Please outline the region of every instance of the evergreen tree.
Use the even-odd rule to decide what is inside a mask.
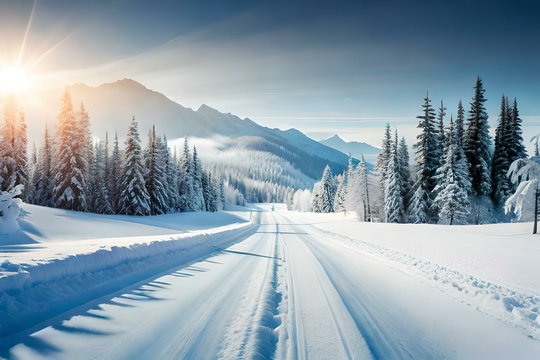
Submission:
[[[392,149],[392,145],[390,124],[387,123],[385,127],[385,131],[382,143],[381,151],[377,158],[376,169],[380,177],[382,188],[384,189],[386,181],[388,163],[391,156]],[[383,190],[382,196],[384,199],[384,190]]]
[[[433,191],[435,198],[432,206],[437,216],[439,221],[448,222],[452,225],[454,222],[465,223],[468,215],[470,206],[468,190],[470,189],[470,181],[468,175],[468,168],[464,154],[459,140],[460,134],[459,129],[455,126],[451,117],[447,133],[448,137],[445,149],[445,159],[442,166],[437,171],[436,178],[438,183],[436,187]]]
[[[457,154],[459,151],[459,131],[454,128],[452,119],[451,119],[448,133],[450,137],[448,144],[445,150],[445,160],[442,166],[438,170],[438,184],[434,191],[437,195],[434,200],[433,206],[438,209],[438,216],[440,221],[453,225],[455,223],[465,223],[469,213],[470,204],[468,198],[466,182],[468,182],[466,164]]]
[[[179,199],[179,210],[184,211],[191,211],[195,210],[193,196],[194,198],[193,179],[193,171],[192,160],[189,148],[187,136],[184,140],[184,147],[182,156],[178,164],[178,171],[179,181],[178,185]]]
[[[205,207],[203,191],[202,186],[202,180],[203,172],[202,165],[199,159],[196,147],[193,147],[193,155],[191,164],[192,166],[191,171],[193,188],[192,199],[192,210],[197,211],[206,211]]]
[[[332,174],[329,166],[327,165],[324,170],[322,178],[320,184],[320,196],[319,200],[318,207],[319,212],[325,213],[329,213],[334,211],[334,207],[333,200],[334,202],[335,192],[334,185],[332,181]]]
[[[410,221],[414,223],[420,223],[429,222],[431,215],[429,211],[432,204],[432,199],[431,194],[436,185],[436,181],[435,177],[437,168],[439,167],[440,161],[437,156],[438,138],[438,134],[435,122],[435,112],[431,104],[431,101],[427,95],[424,99],[423,110],[423,114],[417,117],[419,120],[418,128],[422,131],[417,137],[417,142],[415,145],[415,154],[417,170],[417,180],[414,186],[414,192],[409,204],[408,212]]]
[[[490,151],[492,143],[489,132],[488,116],[484,104],[486,100],[484,94],[485,92],[481,78],[478,76],[474,89],[474,94],[471,104],[466,132],[464,138],[464,149],[468,162],[471,179],[473,195],[477,197],[484,197],[491,195],[491,155]]]
[[[368,171],[367,169],[366,162],[363,155],[361,161],[357,168],[358,172],[358,178],[362,196],[361,196],[363,207],[364,217],[364,221],[372,222],[372,217],[370,200],[369,193]]]
[[[102,214],[109,214],[113,212],[112,209],[107,191],[107,183],[105,173],[105,150],[102,142],[96,142],[94,149],[94,157],[92,163],[89,184],[90,193],[88,199],[89,202],[88,207],[90,211]]]
[[[334,211],[337,212],[341,212],[346,210],[346,202],[348,187],[348,173],[346,170],[339,181],[336,192],[334,200]]]
[[[27,129],[24,115],[20,110],[14,98],[9,96],[4,106],[4,124],[1,130],[1,135],[2,141],[0,144],[0,163],[1,167],[0,175],[1,185],[0,190],[7,191],[11,191],[15,186],[20,184],[26,186],[28,180],[27,147]]]
[[[508,131],[507,129],[508,137],[507,143],[508,145],[508,160],[510,164],[519,159],[527,158],[527,152],[526,148],[524,144],[522,128],[522,120],[519,115],[517,100],[514,98],[513,104],[509,112]]]
[[[444,122],[445,117],[447,108],[444,106],[443,101],[441,101],[436,120],[437,122],[437,144],[436,149],[437,151],[436,156],[439,160],[439,166],[443,165],[444,159],[444,149],[446,145]]]
[[[36,204],[35,199],[35,191],[37,183],[38,175],[37,168],[38,156],[36,146],[34,142],[32,145],[32,150],[28,165],[29,177],[26,190],[26,203]]]
[[[72,105],[71,96],[66,89],[62,99],[62,107],[58,115],[57,138],[56,142],[57,146],[57,153],[55,157],[54,198],[56,207],[71,210],[85,211],[87,207],[87,203],[85,191],[87,184],[88,164],[85,153],[87,150],[84,139],[81,135],[80,123],[77,119]]]
[[[179,200],[177,184],[178,184],[178,171],[176,163],[176,153],[173,159],[169,146],[167,137],[164,135],[160,153],[161,161],[164,165],[166,174],[166,190],[167,206],[170,212],[177,210],[179,206]]]
[[[148,215],[151,213],[150,204],[150,197],[146,188],[144,176],[144,164],[137,124],[134,116],[130,124],[125,144],[125,151],[122,164],[121,181],[121,191],[119,199],[119,207],[121,213],[129,215]]]
[[[411,187],[411,183],[410,164],[409,166],[410,161],[408,149],[406,142],[404,137],[402,137],[399,143],[398,154],[398,158],[400,169],[400,173],[402,188],[402,194],[403,204],[404,210],[408,208]]]
[[[121,211],[119,202],[121,190],[122,157],[120,151],[119,146],[119,142],[117,133],[115,133],[113,148],[110,158],[108,162],[110,168],[109,172],[108,181],[109,199],[112,209],[114,213],[118,213]]]
[[[461,148],[463,148],[464,132],[465,116],[465,112],[461,99],[458,104],[457,116],[455,124],[456,130],[456,140]]]
[[[144,152],[145,167],[146,171],[144,177],[146,181],[146,187],[150,200],[150,204],[151,214],[156,215],[166,213],[168,209],[167,204],[168,204],[166,183],[167,181],[165,165],[163,162],[162,151],[163,151],[160,137],[156,135],[155,127],[153,127],[149,134],[148,144]]]
[[[398,153],[398,143],[397,130],[395,136],[395,141],[393,142],[391,155],[388,164],[384,195],[385,193],[384,205],[385,221],[391,223],[398,223],[403,221],[404,210],[403,203],[403,191],[401,169],[401,162]]]
[[[510,146],[508,142],[510,140],[509,131],[510,116],[508,102],[508,98],[503,95],[501,102],[501,108],[498,125],[495,132],[495,142],[493,155],[491,165],[491,171],[492,191],[491,196],[494,204],[499,206],[503,204],[510,194],[510,184],[507,173],[510,166],[508,150]]]
[[[43,142],[39,152],[39,155],[37,161],[35,173],[36,181],[34,187],[34,203],[38,205],[50,207],[54,205],[53,190],[52,160],[53,158],[53,147],[52,140],[48,132],[48,127],[46,123],[45,128]]]

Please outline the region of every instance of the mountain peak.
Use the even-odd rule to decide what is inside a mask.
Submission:
[[[327,138],[322,141],[332,141],[347,142],[343,140],[338,134],[334,134],[334,135]]]
[[[212,115],[219,114],[223,114],[217,110],[205,104],[203,104],[197,109],[197,113],[207,114]]]

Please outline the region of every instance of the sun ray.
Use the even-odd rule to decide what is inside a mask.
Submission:
[[[20,66],[24,53],[26,45],[29,35],[33,20],[37,2],[37,0],[34,0],[32,5],[32,9],[28,20],[24,35],[16,62],[16,66]]]

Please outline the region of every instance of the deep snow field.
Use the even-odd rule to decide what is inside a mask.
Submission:
[[[531,223],[471,226],[405,225],[356,222],[355,213],[323,214],[290,212],[282,205],[261,204],[219,213],[187,213],[149,217],[112,216],[88,214],[25,205],[26,214],[21,222],[22,231],[16,236],[0,238],[0,357],[19,359],[36,358],[84,359],[89,358],[160,358],[218,358],[339,359],[343,358],[418,359],[535,359],[540,358],[540,236],[531,235]]]

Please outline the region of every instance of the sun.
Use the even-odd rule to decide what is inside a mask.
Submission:
[[[13,94],[19,94],[29,90],[31,88],[32,84],[31,78],[25,69],[20,66],[14,65],[16,66],[7,66],[0,68],[0,88],[4,93]]]

